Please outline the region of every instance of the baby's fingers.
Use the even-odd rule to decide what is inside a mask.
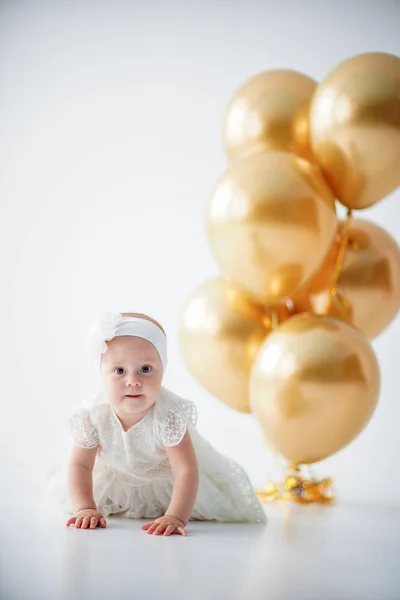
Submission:
[[[147,530],[148,530],[153,523],[154,522],[148,522],[141,526],[141,529],[146,531]]]
[[[184,527],[178,527],[177,530],[177,532],[181,534],[183,536],[187,536],[187,533]]]
[[[94,516],[91,520],[91,529],[95,529],[98,526],[102,528],[106,528],[106,521],[104,517],[99,518],[95,517]]]
[[[158,523],[151,523],[150,527],[147,529],[147,533],[149,534],[153,534],[154,532],[158,527]]]
[[[175,530],[175,525],[168,525],[168,526],[165,531],[163,535],[166,536],[168,536],[172,534]]]
[[[74,516],[72,517],[71,517],[67,520],[66,525],[68,527],[72,524],[74,524],[76,520],[76,517]]]
[[[83,520],[83,517],[82,516],[78,516],[75,522],[75,528],[80,528],[82,524]]]
[[[87,516],[83,518],[82,526],[81,527],[85,529],[89,527],[91,522],[91,518]],[[97,523],[97,518],[96,521]]]
[[[159,535],[163,534],[163,533],[167,527],[168,526],[162,523],[163,524],[158,525],[158,526],[155,531],[155,535]]]

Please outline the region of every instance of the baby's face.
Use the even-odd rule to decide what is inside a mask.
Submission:
[[[119,336],[107,342],[108,348],[107,352],[102,356],[101,373],[103,384],[109,398],[115,409],[118,416],[127,418],[144,414],[156,401],[160,393],[163,369],[160,357],[156,349],[149,341],[138,337],[128,336]]]

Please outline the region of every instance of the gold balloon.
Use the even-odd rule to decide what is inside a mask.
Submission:
[[[400,308],[400,249],[397,243],[384,229],[369,221],[355,220],[349,230],[349,244],[344,263],[335,287],[341,296],[335,300],[333,306],[329,306],[329,291],[319,289],[311,282],[308,289],[298,291],[293,300],[297,311],[310,311],[320,314],[329,314],[339,316],[350,322],[363,332],[371,340],[379,334],[392,322]],[[338,252],[337,242],[325,263],[326,282],[330,280],[328,270],[333,264]],[[324,279],[320,273],[320,282]],[[343,311],[340,315],[336,310]],[[344,226],[340,222],[339,227]]]
[[[284,457],[295,463],[313,463],[330,456],[348,444],[359,434],[369,421],[375,409],[380,389],[380,376],[377,360],[369,342],[357,329],[346,323],[330,317],[301,315],[291,318],[271,333],[259,351],[251,376],[250,390],[251,406],[266,436]]]
[[[379,53],[366,53],[351,58],[338,65],[319,85],[312,100],[310,111],[310,135],[313,152],[323,171],[335,195],[342,204],[350,208],[359,209],[369,207],[389,194],[400,185],[400,58],[391,54]]]
[[[308,76],[292,70],[270,70],[262,73],[245,82],[235,93],[227,107],[224,119],[223,131],[224,143],[227,155],[231,159],[241,158],[252,153],[267,149],[287,150],[310,160],[312,156],[309,144],[309,137],[308,116],[310,100],[318,84]]]
[[[278,304],[288,297],[317,270],[331,246],[335,235],[337,222],[333,195],[323,178],[318,167],[289,153],[280,151],[266,151],[249,156],[231,165],[218,181],[209,202],[207,212],[208,233],[212,251],[224,275],[229,279],[238,283],[259,303],[271,305]]]
[[[241,289],[221,278],[215,278],[200,286],[187,301],[180,318],[179,333],[181,349],[185,362],[193,376],[212,394],[233,409],[243,412],[250,412],[248,392],[250,370],[261,344],[271,329],[271,312],[250,302]],[[276,316],[278,323],[289,316],[288,308],[283,306],[278,308]]]

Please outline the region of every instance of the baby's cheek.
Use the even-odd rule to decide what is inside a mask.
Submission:
[[[151,384],[154,389],[159,388],[161,385],[162,377],[158,376],[152,379]]]

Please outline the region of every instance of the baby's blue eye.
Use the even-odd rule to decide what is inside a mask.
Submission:
[[[113,372],[118,375],[123,375],[125,371],[124,368],[120,367],[116,367]]]
[[[147,374],[151,372],[152,371],[152,367],[149,365],[143,365],[140,370],[141,373]]]

